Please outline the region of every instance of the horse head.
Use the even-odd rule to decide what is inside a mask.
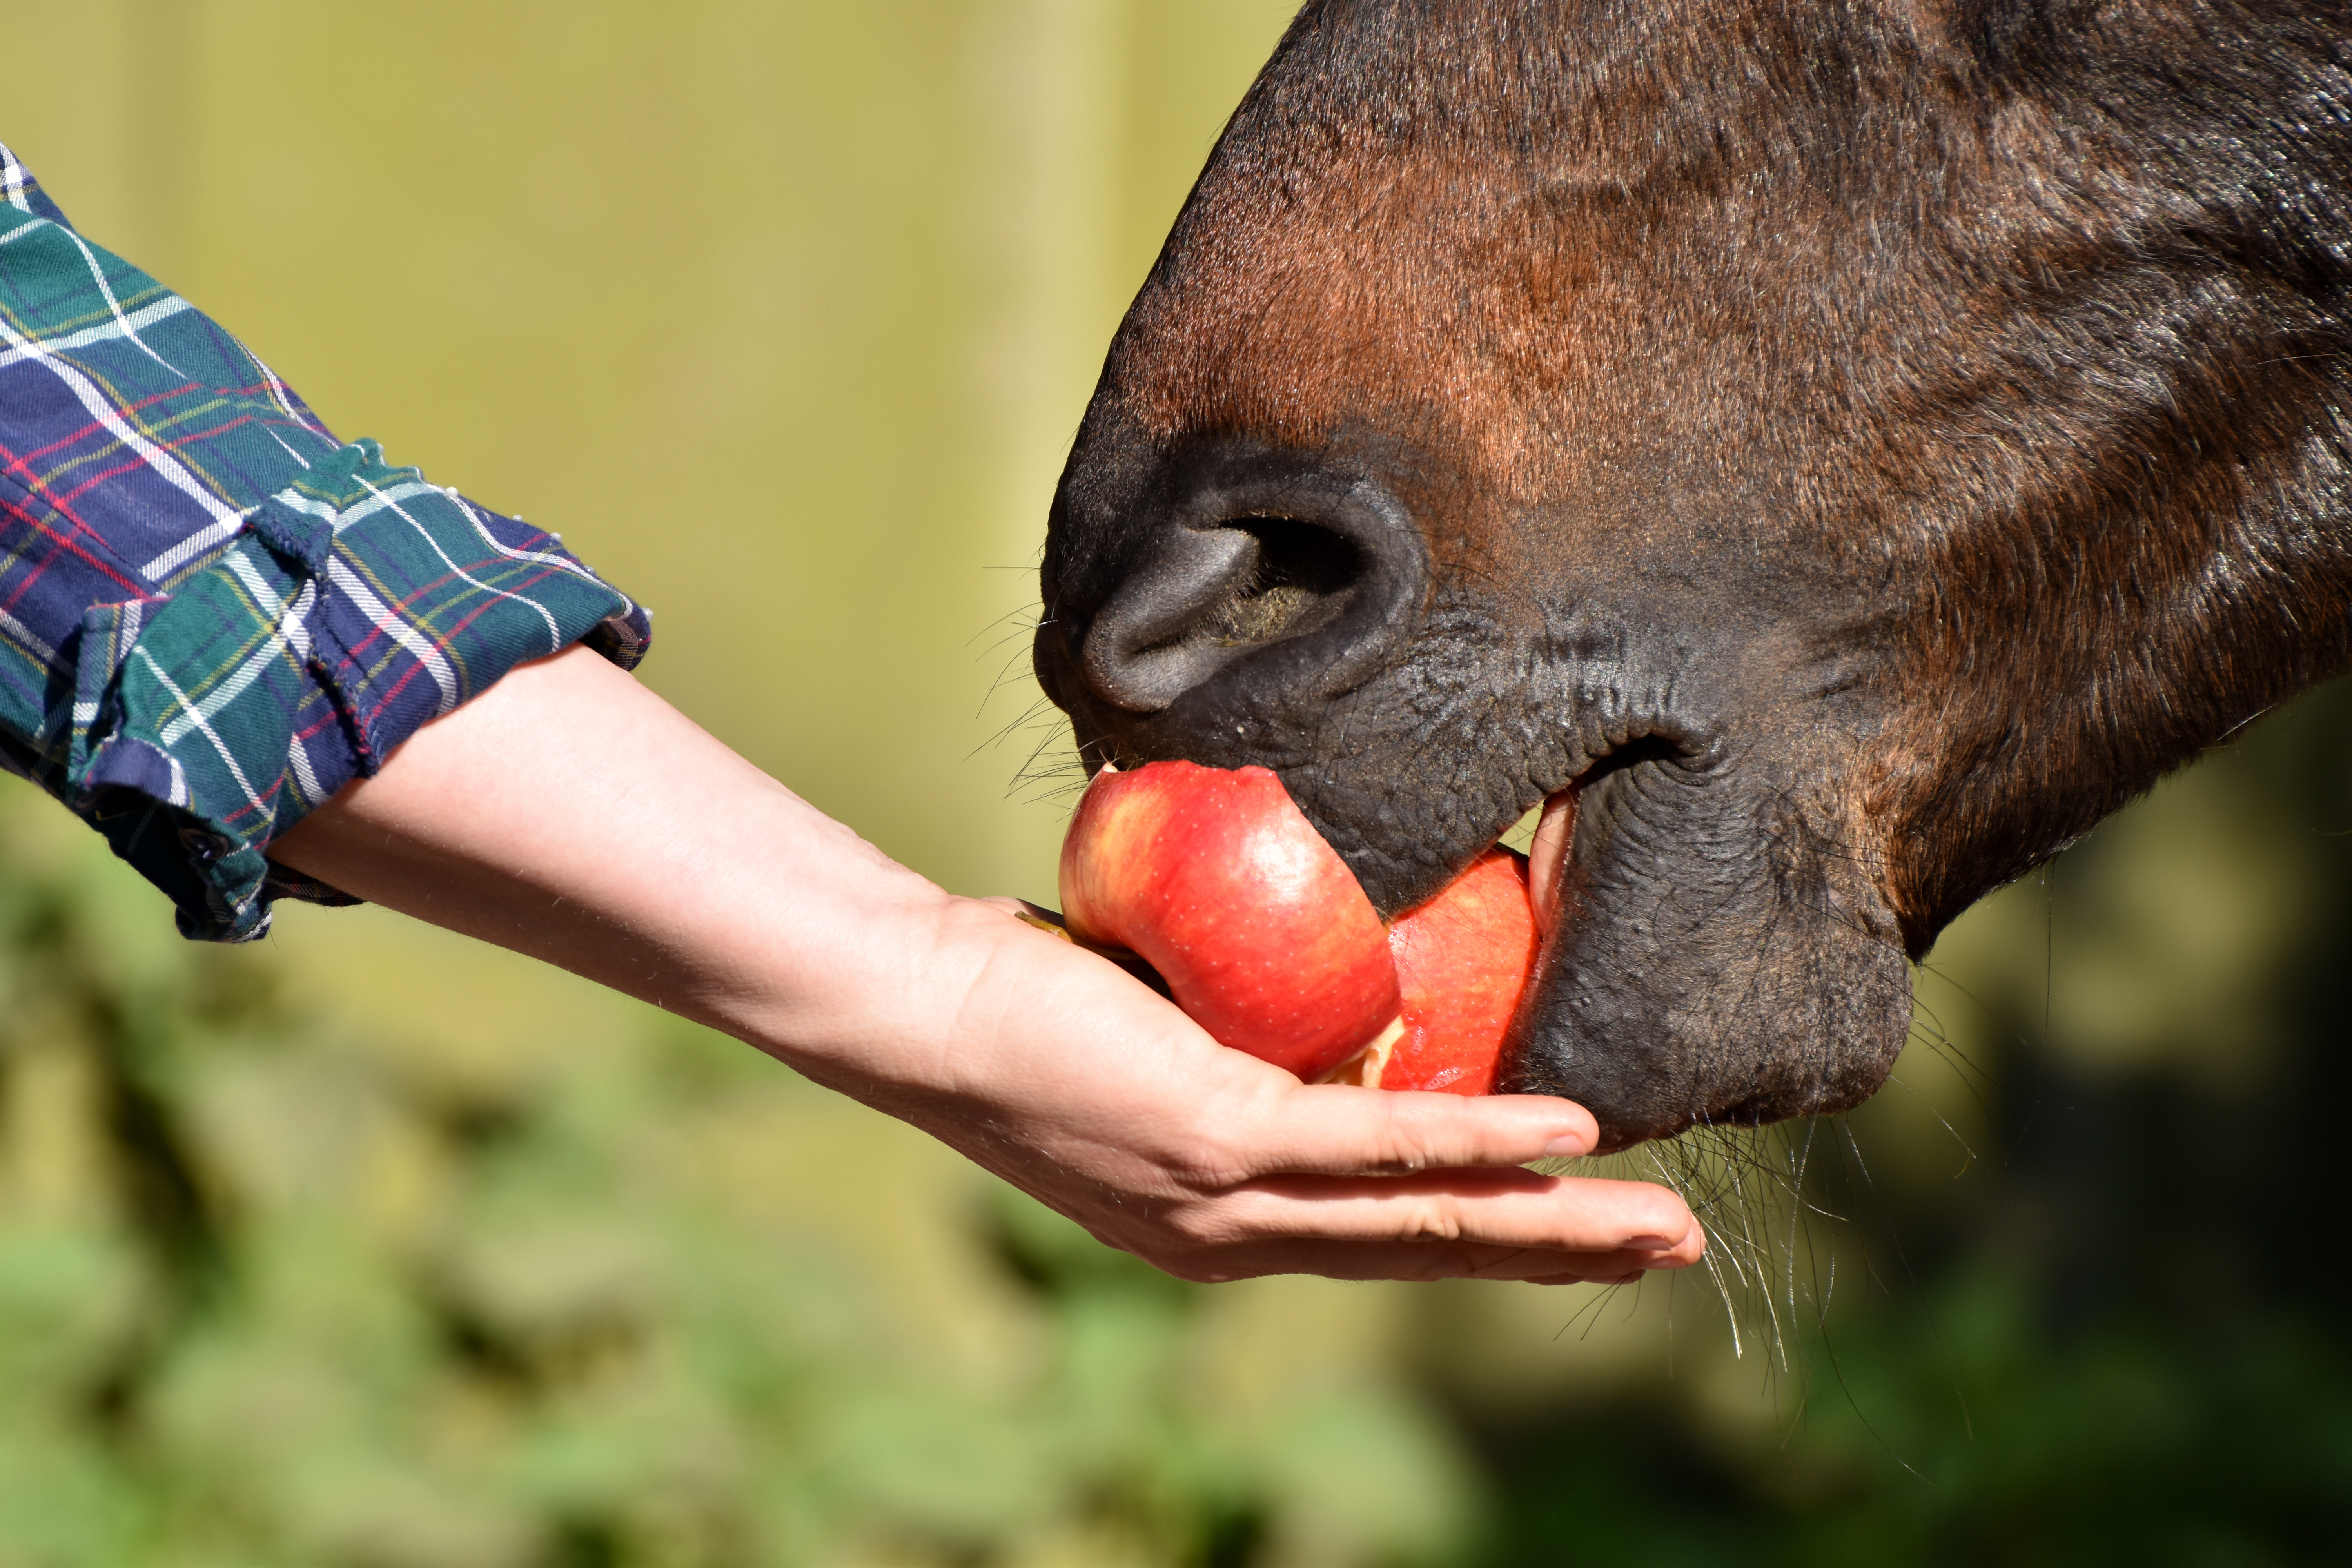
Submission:
[[[1314,0],[1234,115],[1115,340],[1052,508],[1035,666],[1089,759],[1270,765],[1389,916],[1431,895],[1545,796],[1580,792],[1561,906],[1512,1033],[1507,1086],[1582,1100],[1617,1145],[1707,1122],[1753,1122],[1852,1106],[1881,1084],[1907,1033],[1911,958],[1977,896],[2046,858],[2160,774],[2347,658],[2352,518],[2352,31],[2340,6],[2240,0],[1699,3],[1696,0]]]

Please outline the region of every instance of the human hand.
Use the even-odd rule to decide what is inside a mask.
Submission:
[[[1544,1097],[1465,1097],[1303,1084],[1286,1071],[1219,1045],[1172,1005],[1108,961],[1019,921],[1014,900],[951,900],[938,911],[937,947],[920,973],[969,977],[951,1026],[925,1040],[799,1065],[847,1093],[918,1125],[1114,1245],[1181,1278],[1213,1281],[1292,1271],[1357,1279],[1469,1277],[1557,1283],[1628,1279],[1647,1269],[1687,1268],[1704,1254],[1705,1235],[1680,1198],[1658,1184],[1537,1174],[1526,1162],[1589,1152],[1599,1136],[1592,1117],[1572,1102]]]

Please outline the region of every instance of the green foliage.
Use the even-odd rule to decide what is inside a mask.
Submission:
[[[45,803],[15,787],[0,797],[5,1179],[0,1179],[0,1563],[34,1568],[226,1563],[440,1567],[570,1563],[1389,1562],[1435,1556],[1464,1530],[1468,1482],[1453,1440],[1371,1346],[1328,1367],[1277,1345],[1269,1376],[1198,1289],[1171,1282],[918,1139],[877,1160],[853,1142],[883,1128],[742,1047],[632,1008],[603,1037],[570,1040],[559,1067],[498,1079],[423,1071],[415,1054],[307,1016],[271,986],[280,955],[146,941],[163,913]],[[1321,1326],[1292,1310],[1275,1331],[1313,1348]]]
[[[0,1562],[10,1568],[799,1563],[1282,1564],[1544,1562],[1588,1552],[1671,1563],[2260,1563],[2326,1561],[2352,1520],[2352,1368],[2330,1325],[2350,1267],[2315,1243],[2347,1072],[2334,957],[2352,922],[2352,690],[2330,689],[2172,785],[1958,927],[1922,975],[1922,1033],[1889,1092],[1850,1121],[1685,1163],[1685,1179],[1718,1188],[1717,1258],[1747,1259],[1739,1355],[1704,1280],[1612,1295],[1461,1285],[1421,1291],[1283,1279],[1205,1290],[1158,1276],[909,1131],[825,1094],[742,1047],[529,968],[371,911],[289,911],[288,935],[257,951],[191,948],[97,840],[21,785],[0,791]],[[428,1031],[414,992],[466,994],[459,1020]],[[1807,1195],[1794,1225],[1775,1184]]]
[[[2326,1560],[2352,1512],[2352,1365],[2329,1327],[2347,1267],[2310,1241],[2346,1069],[2332,957],[2352,921],[2348,691],[2331,689],[2174,785],[1957,929],[1922,981],[1923,1033],[1889,1093],[1840,1127],[1687,1164],[1687,1179],[1743,1187],[1716,1213],[1718,1257],[1749,1260],[1739,1357],[1703,1281],[1612,1296],[1465,1285],[1419,1291],[1283,1279],[1208,1290],[1165,1279],[945,1152],[730,1043],[459,943],[403,949],[411,928],[379,911],[290,911],[289,935],[257,951],[191,948],[100,843],[21,785],[0,790],[0,1559],[8,1568],[803,1563],[1315,1564],[1549,1561],[1573,1550],[1670,1563],[2264,1563]],[[404,993],[463,993],[479,1035],[424,1029]],[[1806,1217],[1754,1198],[1777,1180],[1806,1193]]]
[[[1955,1277],[1851,1332],[1808,1336],[1809,1401],[1778,1442],[1735,1443],[1650,1401],[1494,1433],[1507,1503],[1492,1562],[1536,1562],[1562,1539],[1693,1568],[1731,1559],[1801,1568],[1904,1564],[2249,1564],[2333,1562],[2352,1516],[2352,1363],[2321,1323],[2287,1317],[2202,1334],[2145,1314],[2104,1320],[2073,1334],[2055,1332],[2028,1288],[1986,1270]]]

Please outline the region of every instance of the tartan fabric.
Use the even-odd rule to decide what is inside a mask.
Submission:
[[[0,146],[0,765],[32,779],[79,814],[173,900],[185,935],[236,942],[263,934],[276,897],[350,901],[268,862],[266,846],[353,777],[371,773],[417,727],[477,695],[516,664],[583,639],[626,668],[644,657],[650,616],[563,549],[559,540],[388,464],[373,441],[341,442],[238,341],[151,278],[79,236],[5,146]]]

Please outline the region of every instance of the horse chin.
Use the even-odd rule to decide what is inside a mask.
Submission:
[[[1753,761],[1703,767],[1661,754],[1592,770],[1578,787],[1571,847],[1546,850],[1557,858],[1549,926],[1506,1043],[1498,1089],[1570,1098],[1593,1112],[1609,1150],[1667,1137],[1698,1125],[1751,1125],[1850,1109],[1881,1086],[1909,1031],[1909,975],[1891,918],[1845,843],[1793,802],[1788,779]]]

